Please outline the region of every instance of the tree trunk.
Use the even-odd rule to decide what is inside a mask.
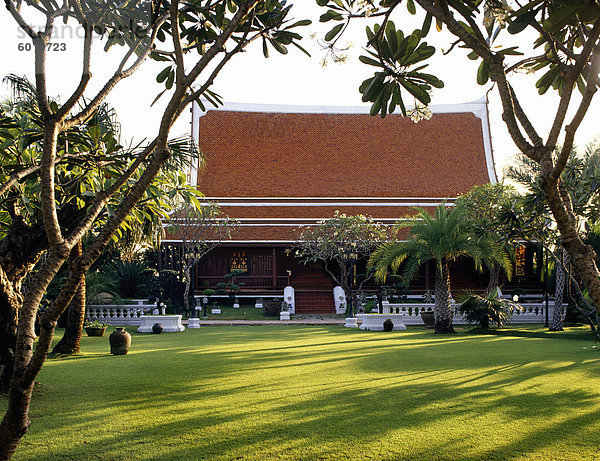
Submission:
[[[35,226],[28,226],[19,218],[15,218],[11,224],[7,233],[0,243],[0,394],[7,393],[10,380],[13,373],[17,332],[18,314],[23,302],[21,291],[22,282],[37,262],[47,243],[42,230]]]
[[[190,310],[189,296],[191,283],[191,275],[190,277],[191,269],[193,262],[186,262],[184,268],[185,287],[183,296],[184,300],[184,307],[186,312],[190,311],[190,316],[191,317],[194,315]]]
[[[577,222],[572,210],[571,202],[567,192],[559,190],[561,186],[556,183],[546,182],[542,182],[543,188],[550,208],[555,219],[560,233],[562,245],[566,250],[570,257],[577,274],[580,276],[596,310],[600,313],[600,273],[596,264],[596,254],[592,247],[583,242],[578,232]],[[546,167],[542,161],[542,178],[545,177],[544,171]]]
[[[3,291],[0,295],[1,300],[0,303],[0,394],[4,394],[8,392],[10,380],[14,370],[16,341],[17,335],[18,311],[22,301],[22,297],[11,289],[12,293]],[[4,278],[5,274],[0,268],[0,277]]]
[[[67,325],[63,336],[53,349],[52,353],[69,354],[78,354],[80,351],[80,345],[82,334],[83,325],[85,318],[86,296],[85,274],[80,277],[79,285],[76,293],[68,307],[67,316]],[[82,244],[80,240],[73,248],[70,255],[70,259],[73,260],[82,254]]]
[[[562,254],[563,265],[557,263],[555,287],[555,297],[553,314],[551,324],[549,330],[552,331],[563,331],[563,323],[564,317],[563,300],[564,290],[566,283],[567,275],[563,267],[567,267],[570,261],[570,258],[566,250],[563,247]]]
[[[10,460],[16,449],[20,441],[27,431],[31,423],[28,417],[28,413],[33,387],[33,381],[28,387],[12,386],[9,391],[8,407],[4,418],[0,424],[0,460]]]
[[[451,304],[450,279],[449,267],[448,262],[444,260],[441,264],[441,273],[439,268],[436,268],[435,281],[435,306],[434,313],[435,323],[434,327],[435,333],[443,334],[448,333],[453,333],[454,331],[452,324],[453,316]]]
[[[487,287],[485,291],[486,296],[493,292],[493,291],[499,287],[499,279],[501,268],[498,263],[494,262],[489,269],[490,271],[490,275]]]

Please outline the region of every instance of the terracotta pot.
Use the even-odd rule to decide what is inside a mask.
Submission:
[[[162,333],[163,329],[162,324],[160,323],[155,323],[152,328],[152,332],[155,334],[159,334]]]
[[[434,312],[432,311],[421,311],[420,314],[423,321],[426,327],[430,329],[433,329],[435,324]]]
[[[85,327],[85,329],[87,336],[94,337],[101,337],[103,336],[106,329],[106,327],[96,328],[98,327]]]
[[[130,347],[131,341],[131,335],[126,331],[124,327],[117,327],[116,331],[113,332],[109,337],[109,341],[111,348],[111,354],[116,355],[126,355]]]

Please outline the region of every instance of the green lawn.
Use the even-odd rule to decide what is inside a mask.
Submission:
[[[337,327],[266,326],[262,327],[209,327],[177,333],[154,335],[133,335],[132,348],[128,356],[109,356],[107,338],[83,338],[83,355],[50,360],[41,373],[32,408],[32,427],[20,446],[16,459],[32,460],[99,459],[187,460],[198,459],[330,459],[421,460],[444,459],[563,459],[568,460],[600,458],[600,353],[589,340],[460,334],[442,337],[417,327],[404,332],[365,332]],[[0,409],[5,409],[6,400],[0,400]]]
[[[210,320],[279,320],[279,316],[273,317],[267,317],[263,314],[263,310],[255,308],[254,305],[241,305],[240,308],[235,309],[230,306],[221,306],[220,308],[222,312],[221,314],[211,314],[212,305],[207,306],[207,319]]]

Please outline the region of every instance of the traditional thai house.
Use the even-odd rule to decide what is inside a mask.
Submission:
[[[190,172],[190,182],[201,190],[208,200],[219,204],[224,213],[239,220],[241,225],[232,238],[210,253],[195,267],[193,285],[197,294],[222,282],[224,275],[235,269],[245,271],[237,280],[243,283],[241,296],[282,296],[285,286],[294,286],[296,312],[334,312],[333,282],[319,264],[303,265],[296,260],[291,249],[303,229],[331,216],[338,210],[343,213],[371,215],[376,221],[392,225],[398,218],[411,212],[411,206],[436,207],[446,199],[450,206],[456,197],[476,185],[497,181],[491,143],[486,100],[464,104],[432,106],[432,118],[415,123],[408,118],[393,114],[383,118],[369,116],[367,107],[321,107],[231,104],[204,112],[195,104],[192,110],[192,133],[205,157],[205,167]],[[476,273],[469,261],[462,261],[453,268],[453,289],[486,287],[487,277]],[[522,267],[519,284],[534,284],[541,265],[539,251],[532,247],[526,249],[518,263]],[[163,266],[176,266],[181,257],[177,241],[166,239],[161,253]],[[425,265],[411,287],[412,293],[421,293],[433,286],[434,271]]]

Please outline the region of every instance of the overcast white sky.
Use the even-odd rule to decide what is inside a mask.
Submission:
[[[322,67],[320,63],[324,55],[314,34],[322,37],[332,24],[318,24],[318,17],[323,11],[311,0],[296,0],[293,10],[297,19],[309,17],[314,25],[304,28],[304,46],[312,54],[311,59],[291,46],[289,55],[283,56],[271,49],[271,58],[264,60],[259,42],[252,50],[234,58],[221,73],[213,88],[228,102],[317,105],[361,105],[358,85],[372,74],[372,68],[357,62],[364,40],[364,24],[357,25],[345,36],[353,45],[349,53],[349,62]],[[160,101],[152,109],[149,104],[161,90],[154,77],[165,65],[148,61],[135,75],[119,84],[108,100],[118,111],[123,133],[128,138],[134,137],[138,140],[152,137],[158,125],[161,106]],[[446,86],[433,94],[432,104],[463,103],[481,98],[489,87],[482,87],[475,84],[476,63],[467,59],[465,50],[457,49],[444,58],[438,50],[429,71],[444,80]],[[75,87],[81,71],[81,44],[75,39],[69,39],[72,29],[59,25],[55,42],[66,43],[67,51],[49,52],[49,94],[57,96],[69,94]],[[19,51],[19,44],[29,43],[5,9],[0,8],[0,41],[3,45],[0,63],[0,77],[9,73],[26,74],[33,80],[33,51]],[[520,76],[516,88],[526,110],[540,133],[546,134],[558,100],[554,94],[541,97],[531,92],[535,81],[527,76]],[[500,105],[495,93],[490,92],[490,105],[492,140],[498,175],[516,151],[501,120]],[[116,53],[105,54],[98,46],[93,55],[92,67],[94,71],[89,97],[111,74],[117,64]],[[582,147],[600,133],[600,100],[597,96],[580,130],[576,141]],[[190,112],[185,112],[175,126],[174,135],[190,133]],[[427,40],[448,49],[450,43],[444,34],[431,32]]]

